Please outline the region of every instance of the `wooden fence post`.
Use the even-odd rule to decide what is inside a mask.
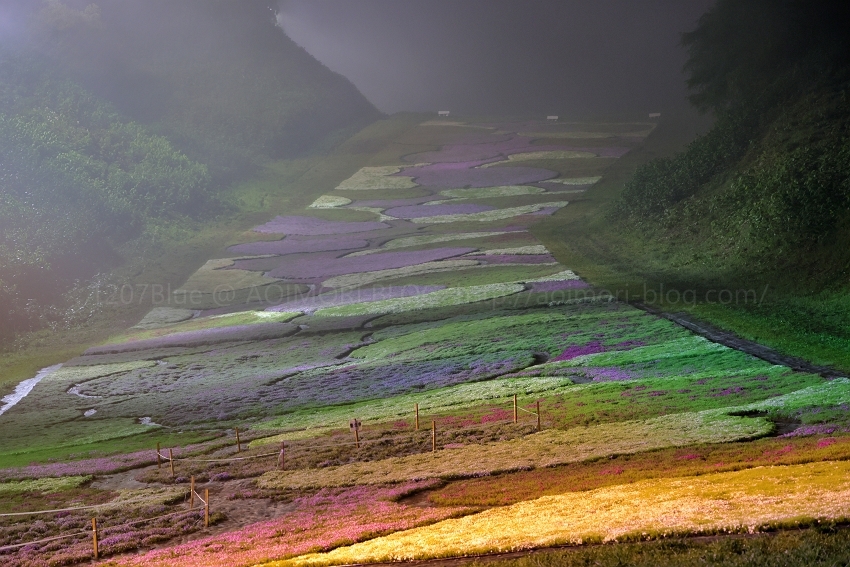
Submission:
[[[157,461],[158,469],[161,469],[161,451],[160,444],[158,441],[156,445]]]
[[[419,417],[419,404],[415,402],[415,429],[417,432],[420,428]]]
[[[436,421],[432,421],[432,452],[436,452]]]
[[[209,527],[209,516],[210,506],[209,489],[205,489],[204,496],[205,506],[204,513],[204,517],[205,527]]]
[[[97,521],[95,517],[93,517],[92,520],[93,554],[93,557],[96,561],[99,557],[99,550],[97,528]]]
[[[513,421],[515,424],[518,423],[518,409],[517,396],[515,393],[513,396]]]
[[[540,402],[539,399],[536,403],[537,423],[537,431],[539,432],[541,429],[541,421],[540,406]]]
[[[356,448],[360,448],[359,431],[359,429],[355,427],[354,432],[355,434]]]
[[[279,463],[278,462],[280,470],[285,470],[285,442],[281,440],[281,445],[279,457],[278,459]]]
[[[174,463],[173,456],[173,452],[172,448],[169,448],[169,459],[170,465],[171,479],[175,478]]]
[[[194,507],[195,485],[195,477],[191,475],[190,482],[190,509],[191,511]]]
[[[240,440],[239,429],[235,428],[236,441],[237,453],[241,453],[241,445]]]

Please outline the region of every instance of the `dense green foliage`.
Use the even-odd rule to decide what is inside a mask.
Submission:
[[[307,153],[334,141],[334,132],[345,131],[377,117],[377,112],[348,81],[326,69],[276,28],[271,2],[215,0],[132,2],[102,0],[80,10],[61,0],[19,3],[16,23],[27,32],[0,40],[0,313],[4,317],[0,337],[65,318],[60,298],[74,283],[122,263],[119,247],[125,242],[222,211],[227,186],[256,172],[256,166],[276,157]]]
[[[684,35],[683,42],[689,51],[689,85],[695,90],[692,101],[702,109],[713,111],[718,119],[712,130],[689,145],[684,153],[644,164],[627,184],[613,214],[674,244],[672,254],[678,254],[683,265],[708,262],[715,270],[747,277],[758,275],[772,279],[778,271],[801,282],[794,271],[805,267],[815,286],[843,281],[850,259],[841,251],[847,248],[843,228],[850,218],[850,104],[848,98],[847,56],[850,51],[850,35],[845,24],[849,11],[845,2],[751,1],[721,1],[701,19],[698,29]]]

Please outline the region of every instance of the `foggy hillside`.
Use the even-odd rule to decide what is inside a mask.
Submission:
[[[123,262],[115,247],[144,233],[149,226],[218,213],[228,206],[221,196],[226,187],[269,159],[308,154],[337,132],[350,132],[380,115],[349,81],[324,67],[277,28],[270,2],[211,0],[125,2],[118,0],[102,0],[97,3],[50,0],[43,3],[4,1],[0,55],[0,179],[0,310],[4,315],[3,334],[44,325],[48,308],[74,281]]]

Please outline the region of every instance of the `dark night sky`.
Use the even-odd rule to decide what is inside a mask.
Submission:
[[[348,77],[382,112],[450,110],[474,114],[501,113],[541,113],[575,117],[585,117],[661,111],[685,105],[686,92],[682,70],[687,54],[678,46],[681,32],[692,30],[700,17],[715,0],[281,0],[279,22],[290,37],[330,68]]]

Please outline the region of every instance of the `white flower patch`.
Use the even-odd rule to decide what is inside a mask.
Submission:
[[[422,264],[392,269],[380,270],[355,274],[351,274],[333,277],[323,282],[323,287],[336,288],[350,288],[359,287],[383,280],[415,275],[441,272],[476,266],[480,263],[474,260],[445,260],[447,261],[427,262]]]
[[[398,220],[397,217],[395,217],[384,214],[384,209],[375,207],[365,207],[358,206],[354,207],[347,207],[347,210],[352,210],[361,211],[365,212],[372,213],[378,216],[379,221]]]
[[[544,255],[550,253],[544,245],[530,245],[519,247],[487,250],[466,254],[469,255]]]
[[[236,258],[214,259],[208,261],[189,277],[180,289],[173,291],[174,295],[187,294],[192,292],[213,293],[218,289],[238,290],[275,283],[282,280],[268,277],[256,272],[238,269],[223,269],[233,265],[236,260],[270,257],[274,255],[261,255]]]
[[[326,209],[340,207],[351,204],[352,200],[344,197],[328,195],[322,195],[315,200],[308,208],[322,209]]]
[[[543,282],[556,281],[561,281],[578,280],[581,278],[575,274],[572,270],[564,270],[564,271],[548,276],[543,277],[534,279],[526,280],[527,283]]]
[[[539,211],[545,208],[562,208],[570,203],[567,201],[559,201],[557,202],[541,203],[517,207],[493,210],[474,213],[442,215],[410,219],[412,223],[423,224],[437,224],[472,221],[477,222],[487,222],[501,220]]]
[[[366,190],[389,189],[405,189],[414,188],[418,186],[410,177],[399,176],[395,177],[390,176],[400,172],[402,168],[407,166],[374,166],[372,167],[364,167],[338,185],[335,190]]]
[[[314,313],[318,316],[342,316],[395,313],[439,307],[448,307],[499,298],[521,292],[526,288],[523,284],[509,283],[497,283],[484,285],[445,289],[417,296],[392,299],[321,309]]]
[[[564,178],[560,178],[552,179],[541,181],[541,183],[557,183],[565,185],[591,185],[597,183],[601,178],[601,176],[594,176],[592,177],[584,177]]]
[[[481,165],[479,168],[488,168],[500,164],[512,162],[516,162],[538,160],[556,160],[586,158],[594,158],[599,156],[591,152],[562,150],[555,150],[551,151],[540,151],[519,153],[509,155],[507,160]]]
[[[505,230],[496,232],[479,232],[461,233],[437,235],[422,235],[395,239],[386,243],[380,248],[360,251],[349,254],[345,257],[359,256],[382,252],[387,250],[446,242],[451,241],[490,237],[506,234]]]

